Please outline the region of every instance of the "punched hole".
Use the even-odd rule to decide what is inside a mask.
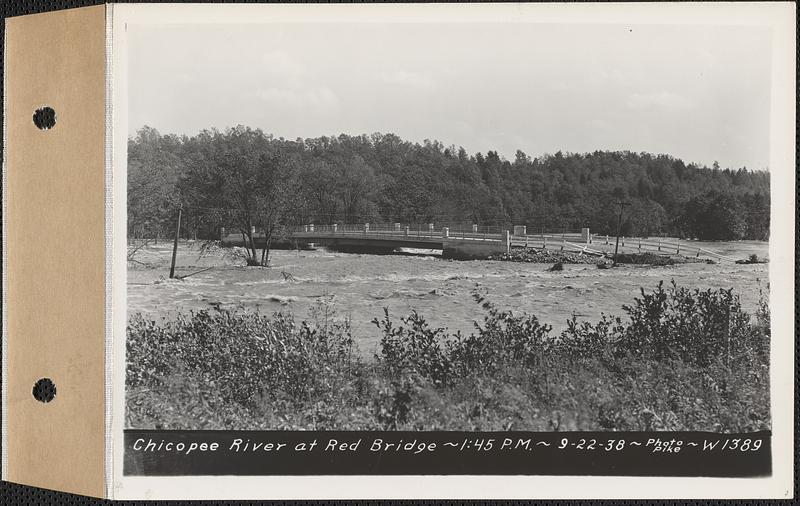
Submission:
[[[52,401],[56,394],[56,386],[50,378],[42,378],[35,382],[32,392],[33,396],[36,400],[44,403],[48,403]]]
[[[54,127],[56,123],[56,112],[50,107],[45,106],[36,110],[33,115],[33,121],[36,127],[42,130],[48,130]]]

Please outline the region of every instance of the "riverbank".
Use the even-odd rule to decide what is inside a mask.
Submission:
[[[505,261],[526,263],[561,264],[581,264],[602,265],[610,263],[612,256],[608,255],[596,255],[585,253],[578,253],[566,251],[526,248],[511,248],[510,252],[490,256],[489,260]],[[624,264],[662,266],[693,263],[715,264],[715,261],[707,258],[701,258],[679,255],[658,254],[649,252],[641,253],[618,253],[617,258],[617,264]]]

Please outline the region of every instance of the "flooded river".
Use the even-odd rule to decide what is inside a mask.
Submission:
[[[139,250],[135,257],[139,263],[128,263],[128,315],[141,311],[153,319],[174,318],[177,313],[219,307],[232,309],[241,306],[269,313],[280,311],[293,312],[298,319],[308,318],[310,310],[320,298],[330,299],[338,317],[351,317],[354,336],[363,354],[370,355],[376,351],[380,333],[370,320],[382,316],[385,307],[399,324],[399,317],[417,309],[434,326],[469,332],[474,328],[473,321],[482,321],[483,311],[470,294],[478,288],[498,307],[533,314],[559,331],[566,327],[566,322],[574,313],[580,319],[596,320],[602,313],[622,315],[622,305],[631,303],[641,287],[652,289],[662,280],[691,288],[736,288],[746,311],[753,313],[757,306],[760,288],[767,292],[768,266],[764,264],[740,265],[728,262],[713,265],[698,263],[663,267],[623,266],[608,270],[597,269],[594,265],[564,265],[563,272],[547,272],[550,265],[491,261],[448,261],[433,255],[372,255],[339,253],[324,251],[272,251],[271,268],[237,266],[228,253],[218,250],[201,258],[199,243],[180,243],[176,274],[185,275],[206,269],[183,280],[168,280],[171,245],[163,243]],[[768,243],[755,242],[714,244],[715,250],[741,259],[753,253],[766,256]]]

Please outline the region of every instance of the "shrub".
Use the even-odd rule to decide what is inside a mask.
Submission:
[[[754,324],[750,315],[743,311],[738,296],[730,289],[705,290],[680,288],[673,283],[666,291],[661,281],[650,294],[641,289],[641,298],[634,298],[634,304],[622,306],[629,319],[624,325],[621,318],[610,318],[604,315],[597,324],[579,323],[573,318],[560,339],[560,345],[574,357],[603,356],[607,362],[629,356],[658,361],[675,360],[706,367],[719,360],[728,367],[750,367],[768,362],[769,336],[769,324],[759,324],[769,312],[764,301]]]
[[[256,313],[221,310],[201,311],[159,325],[136,314],[129,321],[126,344],[128,361],[126,382],[129,387],[163,388],[167,377],[179,372],[203,384],[214,383],[222,398],[247,406],[264,396],[273,397],[287,396],[299,400],[306,399],[316,392],[331,388],[330,379],[352,370],[353,344],[348,328],[335,328],[326,332],[305,322],[298,326],[290,316],[278,313],[271,318]]]
[[[401,320],[407,327],[401,326],[395,327],[389,317],[388,309],[385,308],[383,320],[374,319],[373,323],[382,330],[381,347],[381,352],[378,358],[385,367],[386,371],[390,378],[398,378],[416,373],[430,379],[437,385],[445,385],[451,373],[451,364],[441,345],[445,328],[431,329],[425,319],[415,311]]]
[[[626,318],[603,315],[597,323],[579,322],[573,317],[559,336],[551,335],[551,328],[533,316],[502,311],[477,292],[472,295],[485,311],[483,320],[469,336],[431,327],[420,313],[413,312],[396,327],[386,309],[382,320],[373,320],[381,332],[380,351],[373,362],[361,362],[355,352],[348,321],[336,319],[328,302],[322,301],[312,310],[310,321],[297,324],[291,316],[279,313],[269,317],[247,311],[203,311],[157,323],[134,314],[128,325],[127,416],[128,426],[193,429],[440,430],[699,430],[725,432],[769,429],[769,310],[763,293],[754,320],[743,310],[733,290],[690,290],[661,284],[624,307]]]
[[[636,299],[632,306],[622,306],[631,320],[619,342],[623,350],[657,360],[669,358],[678,358],[688,363],[707,366],[719,359],[727,366],[751,366],[768,358],[763,355],[765,335],[752,327],[749,315],[742,310],[738,295],[734,294],[732,289],[705,290],[678,288],[673,281],[669,290],[665,291],[661,282],[653,292],[648,294],[641,290],[642,297]]]
[[[447,344],[447,352],[450,359],[451,367],[459,377],[475,373],[489,375],[496,374],[509,365],[514,364],[530,367],[541,366],[549,340],[548,335],[551,329],[549,325],[541,324],[534,315],[515,316],[511,311],[500,311],[478,292],[473,292],[473,298],[487,313],[482,326],[476,324],[477,333],[466,336],[457,333]]]

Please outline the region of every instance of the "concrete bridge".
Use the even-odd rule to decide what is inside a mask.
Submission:
[[[615,237],[592,235],[587,227],[578,232],[527,234],[526,226],[514,226],[511,231],[497,227],[445,227],[432,224],[411,226],[398,223],[390,224],[372,224],[366,223],[356,225],[316,225],[312,224],[295,227],[292,233],[292,242],[298,246],[319,245],[347,252],[380,253],[391,253],[401,248],[429,249],[442,250],[442,257],[457,259],[484,259],[492,255],[508,253],[512,247],[521,247],[558,250],[600,256],[614,253]],[[718,260],[733,260],[715,252],[694,246],[686,241],[621,237],[618,251],[627,253],[648,252],[664,255],[677,254],[708,257]],[[221,239],[224,245],[246,245],[241,234],[228,235],[222,228]],[[258,234],[254,228],[252,234],[257,247],[263,242],[263,234]]]
[[[591,239],[586,228],[583,233],[526,235],[525,227],[516,227],[512,230],[504,230],[500,227],[480,227],[476,225],[464,227],[447,227],[430,224],[410,226],[398,223],[390,224],[373,224],[365,223],[356,225],[316,225],[312,224],[295,227],[292,233],[292,242],[300,246],[313,244],[330,247],[339,251],[377,253],[391,253],[401,248],[429,249],[442,250],[442,257],[457,259],[484,259],[491,255],[507,253],[512,246],[551,248],[581,252],[582,247],[578,243],[585,243]],[[222,243],[230,245],[245,245],[245,238],[240,234],[229,235],[222,229],[221,234]],[[251,232],[257,247],[263,242],[263,236],[253,228]]]
[[[436,227],[432,224],[422,227],[403,226],[397,223],[390,225],[376,225],[366,224],[354,226],[350,225],[307,225],[296,229],[293,233],[294,239],[327,246],[344,251],[357,251],[362,250],[391,252],[401,248],[434,249],[442,250],[443,258],[474,259],[485,258],[491,255],[508,252],[511,244],[509,231],[494,233],[480,232],[475,226],[470,232],[462,230],[457,233],[452,233],[449,227]]]

